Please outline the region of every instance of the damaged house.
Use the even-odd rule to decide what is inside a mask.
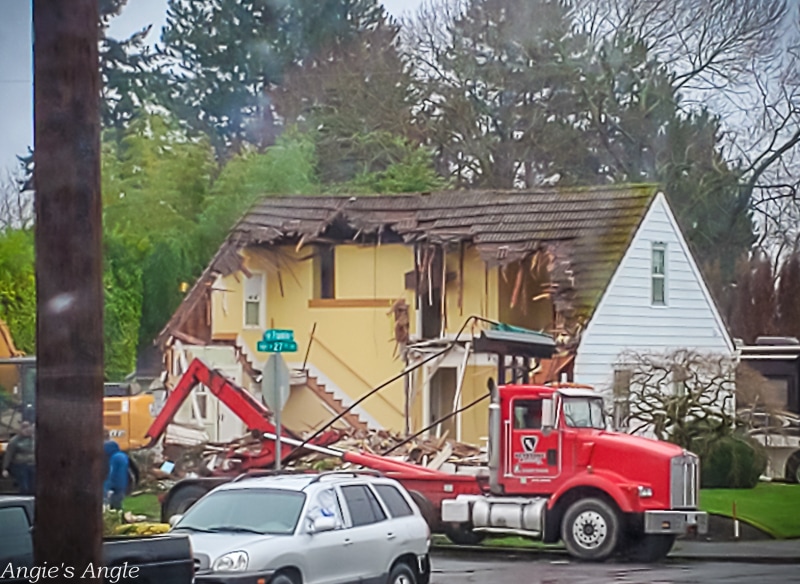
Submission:
[[[609,391],[614,383],[617,358],[623,350],[658,350],[685,346],[732,355],[732,343],[663,194],[649,185],[524,191],[466,191],[380,196],[298,196],[265,198],[238,222],[160,335],[172,380],[198,355],[258,396],[260,371],[268,355],[256,350],[265,328],[293,329],[299,351],[284,355],[292,371],[292,390],[282,415],[285,425],[298,433],[313,429],[381,383],[399,377],[340,419],[340,424],[358,428],[418,429],[485,394],[488,377],[497,375],[497,356],[474,351],[474,335],[498,322],[553,335],[557,354],[530,366],[530,378],[538,382],[568,379]],[[224,407],[201,395],[190,405],[195,418],[202,418],[212,439],[226,440],[246,430]],[[431,430],[467,442],[480,443],[486,434],[486,401]],[[407,376],[398,375],[406,368],[427,359],[426,363]]]

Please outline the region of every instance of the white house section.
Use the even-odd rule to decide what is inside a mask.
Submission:
[[[654,199],[632,241],[603,295],[583,335],[577,352],[574,375],[576,382],[589,384],[603,392],[613,387],[615,366],[621,353],[627,350],[661,352],[684,348],[704,353],[735,355],[735,348],[663,193],[659,193]]]

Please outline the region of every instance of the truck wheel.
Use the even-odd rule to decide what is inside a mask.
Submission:
[[[600,499],[594,498],[577,500],[566,511],[561,528],[562,538],[570,554],[582,560],[593,561],[601,561],[606,559],[615,551],[619,538],[619,517],[615,510],[607,503]]]
[[[437,531],[440,527],[440,522],[433,504],[427,497],[420,492],[415,490],[410,490],[409,493],[412,499],[419,509],[429,528],[432,533]]]
[[[661,561],[667,556],[675,541],[676,536],[668,534],[638,534],[637,540],[631,540],[624,554],[626,560],[637,563],[652,563]]]
[[[484,539],[486,534],[479,532],[475,532],[467,524],[453,523],[446,523],[443,528],[444,532],[451,541],[458,545],[479,545]]]
[[[185,513],[191,506],[206,494],[209,490],[199,485],[195,484],[180,487],[170,495],[162,512],[162,519],[167,523],[172,516]]]

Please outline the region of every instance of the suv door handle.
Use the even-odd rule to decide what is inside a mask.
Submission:
[[[351,539],[349,538],[345,538],[343,544],[345,546],[351,545],[353,543]]]
[[[394,533],[390,532],[387,535],[387,539],[390,540],[391,540],[395,539],[396,535]]]

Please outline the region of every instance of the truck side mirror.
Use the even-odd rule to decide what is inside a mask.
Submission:
[[[542,404],[542,429],[552,429],[555,425],[555,414],[554,403],[553,399],[543,399]]]

